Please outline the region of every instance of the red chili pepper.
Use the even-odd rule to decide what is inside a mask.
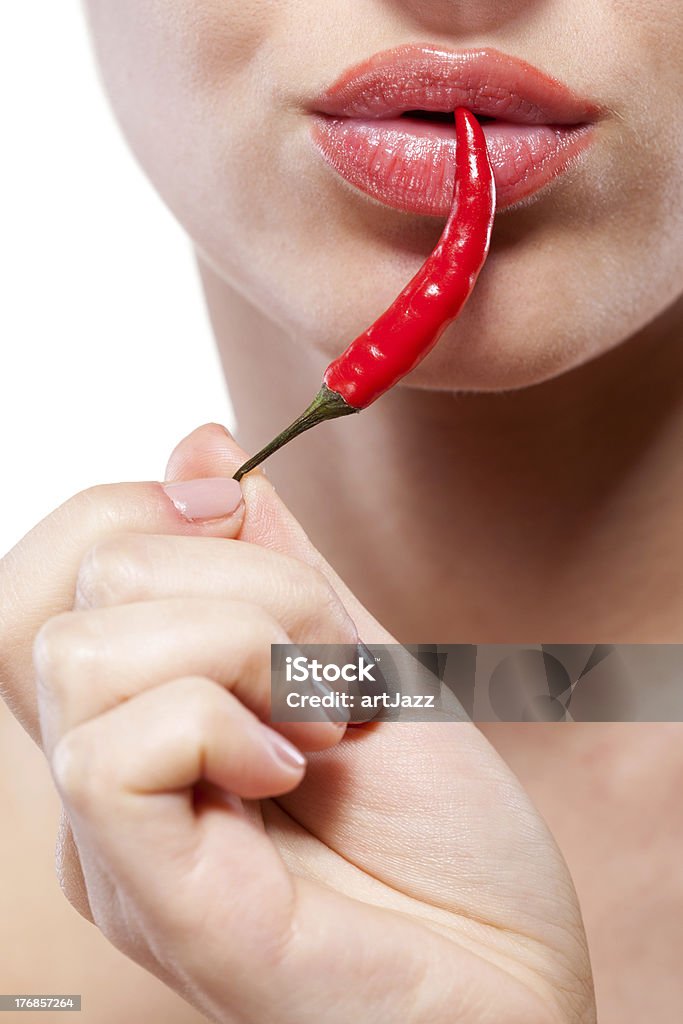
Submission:
[[[431,351],[445,328],[459,313],[471,292],[488,253],[495,206],[495,187],[483,132],[474,115],[464,108],[455,110],[456,162],[453,204],[447,223],[436,247],[415,276],[388,309],[327,368],[321,389],[305,412],[271,442],[239,468],[234,478],[238,480],[293,438],[322,421],[357,412],[367,407],[408,373]]]

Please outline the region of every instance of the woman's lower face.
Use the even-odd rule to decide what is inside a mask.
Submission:
[[[87,0],[91,25],[107,89],[127,138],[149,176],[204,257],[227,283],[304,345],[332,357],[377,316],[411,277],[438,237],[449,198],[453,152],[449,111],[466,104],[485,122],[500,201],[491,254],[469,306],[410,380],[412,386],[454,390],[519,388],[556,376],[621,343],[677,301],[683,289],[683,130],[679,111],[683,82],[683,5],[655,0],[429,0],[280,0]]]

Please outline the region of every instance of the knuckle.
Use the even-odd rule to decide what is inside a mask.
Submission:
[[[260,604],[237,601],[232,603],[230,611],[231,624],[238,635],[251,638],[253,646],[259,647],[276,643],[288,643],[289,639],[285,630],[273,614]]]
[[[121,533],[102,539],[87,549],[79,566],[76,587],[77,603],[91,607],[105,606],[132,600],[139,595],[146,562],[147,538],[142,535]]]
[[[80,813],[86,812],[92,804],[97,775],[96,762],[97,745],[92,742],[86,727],[80,726],[63,735],[56,744],[51,756],[51,770],[58,790],[70,809]]]
[[[301,563],[297,580],[300,602],[308,626],[319,625],[333,626],[340,636],[348,637],[349,642],[353,642],[354,634],[352,623],[338,595],[324,574],[314,567]]]
[[[185,677],[174,682],[175,692],[173,696],[178,698],[178,705],[183,708],[184,734],[191,747],[203,751],[217,734],[222,732],[231,713],[232,698],[222,685],[208,677],[198,675]]]
[[[186,712],[188,722],[195,731],[197,736],[204,736],[214,726],[220,698],[225,693],[220,685],[207,677],[199,676],[193,676],[179,680],[177,684],[180,697]]]
[[[74,678],[92,658],[92,650],[78,614],[71,612],[64,612],[46,621],[38,631],[34,639],[32,651],[34,668],[38,679],[38,685],[51,691],[61,690],[65,683]]]
[[[116,507],[121,495],[121,485],[114,483],[105,483],[91,486],[75,494],[61,507],[67,515],[74,516],[80,521],[85,517],[91,517],[100,524],[104,519],[104,525],[110,523],[115,530],[117,520]]]
[[[71,497],[53,513],[55,528],[66,529],[69,533],[90,536],[113,534],[122,529],[122,489],[128,489],[130,485],[107,483],[92,486],[77,493]]]
[[[284,627],[272,613],[258,604],[235,603],[231,616],[234,635],[238,638],[237,643],[241,651],[241,679],[252,680],[251,697],[256,703],[250,706],[258,713],[267,713],[269,707],[270,687],[263,691],[255,680],[260,681],[263,677],[270,678],[272,645],[289,645],[292,641]],[[214,666],[219,679],[226,666],[221,663]]]

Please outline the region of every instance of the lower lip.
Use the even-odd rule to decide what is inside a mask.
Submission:
[[[450,125],[398,118],[389,120],[345,118],[315,115],[312,132],[314,142],[323,157],[341,177],[361,191],[390,207],[407,212],[446,217],[451,209],[455,168],[455,142]],[[565,171],[592,140],[591,125],[556,126],[503,123],[488,123],[484,128],[496,185],[498,210],[510,207],[533,195]]]

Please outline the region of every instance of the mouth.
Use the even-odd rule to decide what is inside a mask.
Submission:
[[[523,61],[491,49],[460,52],[413,44],[380,53],[346,72],[310,105],[313,141],[322,157],[345,181],[389,207],[414,213],[447,217],[452,202],[455,155],[453,112],[458,105],[469,108],[483,125],[496,184],[498,210],[508,208],[536,194],[570,168],[590,144],[594,135],[592,129],[602,113],[597,104],[580,97],[561,83]]]

